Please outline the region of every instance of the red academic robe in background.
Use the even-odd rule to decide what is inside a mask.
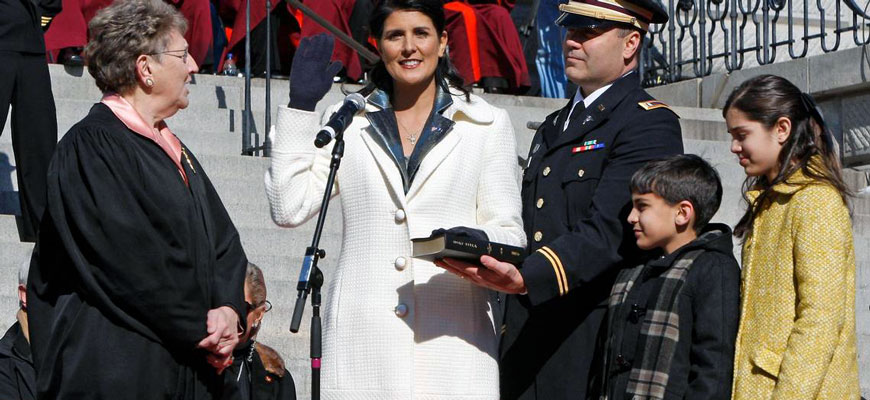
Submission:
[[[508,11],[513,5],[513,1],[483,0],[445,2],[446,28],[448,35],[451,61],[468,84],[479,82],[482,77],[501,77],[508,81],[509,89],[514,91],[530,85],[529,74],[518,33]]]
[[[46,51],[55,53],[61,49],[69,47],[84,47],[87,41],[87,25],[97,12],[111,4],[113,0],[63,0],[63,10],[56,16],[45,35]],[[189,53],[200,66],[205,60],[212,44],[212,28],[208,0],[165,0],[177,8],[188,21],[188,27],[185,37],[189,46]]]
[[[46,52],[55,53],[61,49],[71,47],[84,47],[87,41],[87,21],[83,14],[84,5],[95,0],[62,0],[62,10],[53,20],[49,28],[44,35],[46,48]]]
[[[223,70],[223,64],[228,53],[232,53],[235,46],[244,41],[246,34],[246,0],[220,0],[216,2],[218,14],[230,30],[228,40],[228,44],[223,53],[218,63],[219,65],[218,71]],[[258,25],[264,21],[266,14],[265,8],[266,0],[252,0],[250,5],[251,11],[250,25],[252,30]],[[280,0],[271,0],[270,11],[274,11],[280,2]],[[243,58],[244,54],[235,53],[234,55],[236,60]]]
[[[113,0],[63,0],[63,10],[54,19],[48,30],[45,34],[46,51],[55,54],[63,48],[76,47],[80,48],[85,46],[87,42],[87,24],[99,10],[111,4]]]
[[[353,36],[350,24],[351,15],[353,12],[355,0],[307,0],[302,3],[310,8],[319,15],[341,30],[349,36]],[[335,40],[335,46],[333,51],[332,60],[339,60],[343,63],[347,76],[353,80],[358,80],[362,75],[362,67],[357,52],[339,40]],[[312,20],[303,17],[301,25],[301,37],[306,37],[315,35],[324,32],[328,32],[325,28]]]
[[[213,37],[210,7],[209,0],[165,0],[176,7],[188,21],[188,29],[185,36],[189,46],[189,53],[194,59],[198,65],[202,65],[211,49],[213,41]]]

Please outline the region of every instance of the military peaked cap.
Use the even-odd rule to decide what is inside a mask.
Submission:
[[[592,28],[620,23],[632,26],[647,32],[651,23],[664,23],[668,21],[668,15],[659,0],[569,0],[566,4],[559,4],[560,16],[555,20],[558,25],[568,28]]]

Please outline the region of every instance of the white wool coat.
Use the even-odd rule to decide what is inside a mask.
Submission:
[[[470,102],[453,95],[453,104],[441,114],[456,124],[424,158],[406,195],[397,165],[380,145],[364,113],[380,110],[370,102],[345,131],[346,150],[336,180],[334,195],[340,195],[343,220],[343,243],[336,271],[329,282],[331,295],[326,301],[324,312],[324,344],[321,385],[323,399],[499,399],[499,377],[497,363],[498,336],[495,317],[500,311],[492,292],[473,285],[424,260],[411,258],[411,238],[429,236],[433,229],[466,226],[484,230],[491,241],[525,247],[525,237],[522,226],[514,132],[507,113],[472,95]],[[281,226],[297,226],[317,214],[326,184],[332,146],[317,149],[311,144],[323,120],[317,113],[280,107],[273,142],[272,162],[265,179],[273,220]],[[401,305],[408,313],[396,312]]]

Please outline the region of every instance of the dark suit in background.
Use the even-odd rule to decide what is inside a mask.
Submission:
[[[678,117],[663,104],[656,102],[640,86],[636,70],[620,78],[584,110],[572,112],[567,129],[562,130],[572,104],[548,116],[534,136],[522,183],[523,221],[528,240],[530,256],[524,261],[521,271],[528,291],[527,295],[508,295],[500,363],[502,399],[585,399],[588,373],[592,362],[596,339],[606,311],[606,301],[619,268],[636,265],[634,260],[639,254],[632,231],[625,220],[631,208],[629,182],[633,173],[647,161],[681,153],[683,148]]]
[[[46,171],[57,141],[57,130],[56,113],[45,55],[43,32],[53,16],[60,12],[61,0],[0,0],[0,129],[5,126],[8,109],[12,106],[11,119],[12,141],[16,164],[21,210],[21,222],[19,226],[19,235],[22,241],[35,242],[37,228],[45,206],[45,193]]]
[[[281,356],[272,348],[262,344],[250,342],[238,345],[233,353],[234,357],[233,364],[224,371],[224,392],[221,400],[296,400],[296,390],[294,380],[287,369]]]
[[[35,400],[35,375],[30,346],[20,322],[15,322],[7,331],[0,341],[0,398],[14,400]]]

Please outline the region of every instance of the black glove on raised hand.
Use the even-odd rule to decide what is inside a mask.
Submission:
[[[440,228],[432,231],[431,236],[434,236],[446,233],[448,233],[459,236],[466,236],[475,239],[485,241],[489,241],[488,236],[484,231],[477,229],[462,226],[459,226],[448,229]]]
[[[290,93],[288,107],[309,111],[313,111],[318,103],[330,89],[335,75],[340,71],[343,65],[339,60],[330,62],[334,46],[334,40],[332,36],[324,33],[301,39],[293,59],[291,68],[289,84]]]

